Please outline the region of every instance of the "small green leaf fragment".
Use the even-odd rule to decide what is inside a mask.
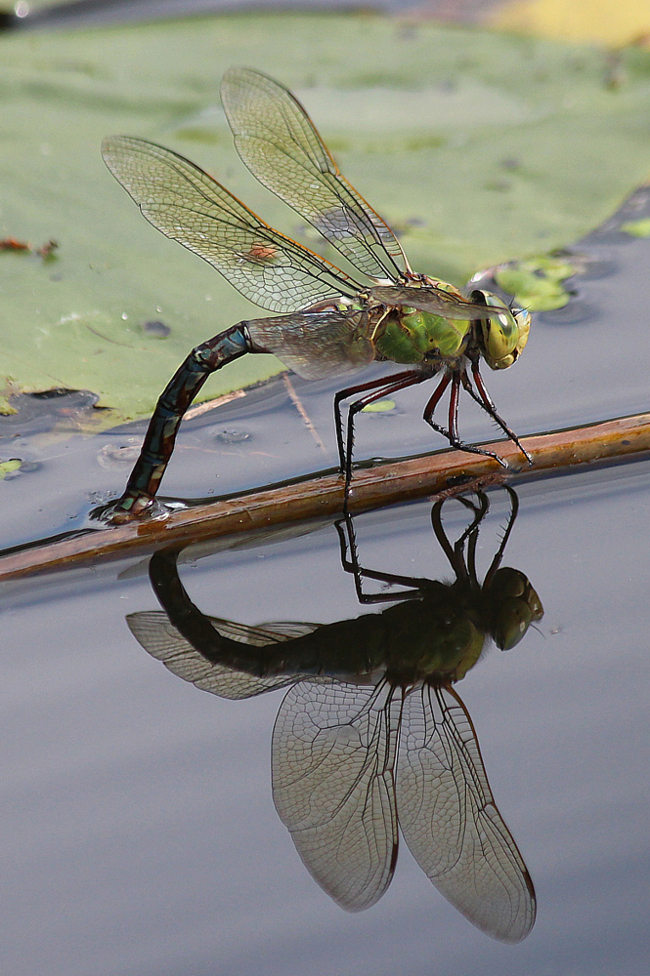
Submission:
[[[500,288],[516,297],[517,302],[531,311],[548,311],[564,307],[570,300],[570,293],[563,287],[562,282],[573,275],[579,270],[579,266],[567,260],[566,256],[546,255],[502,266],[495,272],[495,279]]]
[[[371,413],[381,413],[390,411],[395,409],[395,402],[388,399],[382,399],[366,405],[362,410],[362,412]]]
[[[7,416],[16,414],[17,410],[11,405],[7,396],[0,394],[0,415],[4,415]]]
[[[2,480],[12,473],[20,468],[23,463],[21,459],[13,458],[14,459],[0,460],[0,480]]]
[[[631,221],[621,224],[620,230],[632,236],[640,238],[645,238],[650,237],[650,218]]]

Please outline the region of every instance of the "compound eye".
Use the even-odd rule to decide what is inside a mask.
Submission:
[[[526,344],[530,328],[530,315],[527,310],[515,307],[511,310],[504,308],[503,302],[496,296],[488,292],[475,291],[472,295],[472,301],[485,303],[488,317],[480,322],[483,355],[491,369],[503,369],[513,365]]]

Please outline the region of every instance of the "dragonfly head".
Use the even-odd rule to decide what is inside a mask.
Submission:
[[[473,302],[485,304],[487,309],[494,309],[487,317],[476,323],[477,335],[483,356],[490,367],[495,370],[507,368],[514,363],[526,345],[530,329],[531,317],[529,311],[518,306],[505,307],[501,299],[489,292],[475,290],[471,296]]]
[[[494,574],[488,593],[491,610],[490,632],[497,646],[502,650],[509,650],[519,643],[531,624],[541,619],[544,612],[540,599],[529,580],[521,571],[508,567],[503,567]]]

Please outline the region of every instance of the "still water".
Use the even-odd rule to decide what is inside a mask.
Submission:
[[[502,945],[474,928],[432,886],[402,843],[393,882],[375,906],[352,916],[336,905],[308,875],[274,807],[271,792],[271,735],[285,690],[229,702],[180,680],[141,648],[127,628],[126,615],[160,609],[148,579],[146,561],[119,564],[65,577],[12,584],[4,590],[1,871],[5,925],[3,971],[14,974],[227,974],[458,973],[479,967],[486,973],[642,975],[647,972],[648,771],[648,654],[646,629],[648,461],[520,485],[519,512],[501,561],[528,577],[546,611],[512,650],[489,649],[456,687],[474,726],[495,800],[530,872],[538,895],[538,918],[530,936],[519,945]],[[358,604],[353,576],[341,568],[339,536],[331,524],[291,537],[265,539],[261,545],[182,554],[178,572],[193,602],[202,612],[251,626],[264,621],[333,622],[355,618],[374,609]],[[453,581],[454,574],[431,529],[431,503],[424,502],[354,519],[360,563],[380,573]],[[476,542],[477,575],[484,578],[511,514],[509,496],[497,488]],[[444,504],[444,528],[453,542],[468,525],[468,511],[455,499]],[[367,589],[386,594],[386,583],[370,579]]]

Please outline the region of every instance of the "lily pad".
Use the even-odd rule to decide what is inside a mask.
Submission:
[[[289,15],[257,14],[54,34],[8,35],[0,39],[0,92],[2,96],[0,237],[34,242],[57,241],[58,248],[47,262],[37,253],[0,252],[0,301],[3,336],[0,394],[61,388],[97,392],[105,423],[149,415],[162,386],[194,345],[240,320],[263,314],[234,292],[215,271],[149,227],[101,163],[98,146],[105,135],[122,132],[152,139],[193,158],[278,228],[321,249],[295,216],[253,181],[237,158],[218,98],[219,78],[228,66],[245,63],[279,78],[301,97],[347,176],[401,235],[414,268],[460,284],[479,267],[565,245],[600,223],[650,170],[647,136],[650,55],[635,50],[626,65],[626,85],[613,92],[607,85],[602,54],[592,49],[425,23],[410,27],[381,16]],[[273,358],[247,356],[215,376],[204,388],[205,399],[255,381],[281,368]]]
[[[517,303],[532,311],[547,311],[562,308],[570,301],[571,293],[562,284],[580,270],[580,261],[561,252],[517,262],[512,262],[494,269],[494,278],[499,287],[505,292],[515,296]]]

